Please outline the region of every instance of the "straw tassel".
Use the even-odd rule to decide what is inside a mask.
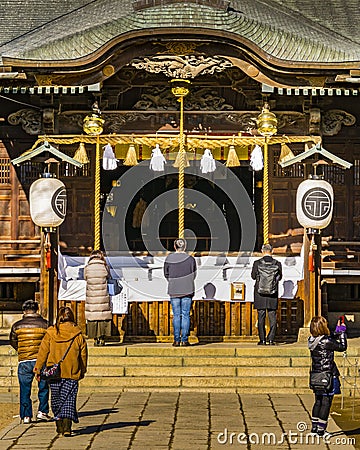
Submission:
[[[83,142],[81,142],[73,157],[73,159],[81,163],[81,164],[85,164],[89,163],[89,161],[86,150],[85,145]]]
[[[255,146],[251,153],[250,161],[250,165],[254,171],[258,171],[262,170],[264,166],[263,159],[263,155],[261,147],[259,145],[255,145]]]
[[[126,157],[123,163],[123,165],[128,166],[134,166],[138,164],[137,158],[136,151],[134,144],[130,144]]]
[[[216,169],[216,163],[210,150],[206,148],[200,162],[200,168],[202,173],[210,173],[215,171]]]
[[[281,146],[281,151],[278,163],[280,164],[281,163],[289,160],[295,157],[292,151],[288,145],[284,143],[282,143]]]
[[[240,166],[240,162],[235,149],[234,145],[229,146],[229,150],[227,159],[226,163],[226,167],[233,167]]]
[[[166,159],[165,158],[161,152],[159,145],[160,144],[156,144],[155,148],[152,150],[152,154],[150,162],[149,168],[154,171],[164,171],[164,164],[166,163]]]
[[[304,151],[310,150],[313,146],[311,143],[306,142],[304,145]]]

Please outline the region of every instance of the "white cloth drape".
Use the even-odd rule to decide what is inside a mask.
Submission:
[[[200,162],[200,168],[202,173],[210,173],[215,171],[216,169],[216,163],[210,150],[206,148]]]

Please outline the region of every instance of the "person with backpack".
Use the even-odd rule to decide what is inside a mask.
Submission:
[[[278,284],[282,277],[282,267],[281,263],[272,257],[272,246],[269,244],[263,244],[262,249],[263,257],[253,263],[251,277],[255,280],[254,293],[254,307],[258,312],[258,326],[259,340],[258,345],[275,345],[274,341],[276,330],[276,312],[278,304]],[[270,326],[270,330],[266,338],[265,328],[266,310],[268,314]]]

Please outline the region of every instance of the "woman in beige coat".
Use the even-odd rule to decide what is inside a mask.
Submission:
[[[107,280],[109,277],[109,269],[104,258],[104,254],[101,251],[97,250],[91,253],[89,261],[84,270],[84,276],[87,283],[86,288],[85,315],[87,322],[87,334],[89,338],[94,338],[94,345],[105,345],[105,336],[111,336],[111,326],[112,314],[110,304],[110,299],[107,287]]]
[[[58,313],[55,326],[48,328],[40,346],[34,370],[37,380],[40,381],[40,372],[43,366],[51,366],[57,363],[66,355],[64,359],[61,363],[61,379],[49,382],[51,393],[51,405],[56,423],[57,432],[66,436],[71,436],[71,430],[72,422],[79,422],[76,406],[78,388],[78,381],[83,378],[87,368],[87,345],[80,329],[75,322],[73,311],[68,307],[61,307]]]

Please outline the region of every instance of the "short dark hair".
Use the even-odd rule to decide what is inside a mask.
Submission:
[[[186,246],[186,240],[182,238],[179,238],[174,241],[174,246],[176,250],[185,250]]]
[[[263,245],[262,246],[262,252],[272,252],[273,249],[271,245],[269,244],[265,244]]]
[[[23,311],[30,311],[37,312],[39,308],[39,306],[38,302],[32,299],[28,299],[23,303],[22,308]]]

